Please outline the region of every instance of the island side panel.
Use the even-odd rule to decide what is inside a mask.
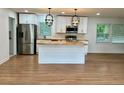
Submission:
[[[83,46],[69,45],[40,45],[39,47],[39,51],[38,56],[39,64],[84,64],[85,62],[85,50]]]

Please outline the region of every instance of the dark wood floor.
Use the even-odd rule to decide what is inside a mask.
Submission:
[[[72,84],[76,85],[83,84],[124,84],[124,54],[88,54],[87,58],[86,59],[86,64],[84,65],[41,65],[41,64],[39,65],[37,60],[37,55],[25,55],[16,56],[12,58],[7,62],[1,65],[0,66],[0,84],[55,84],[59,85],[66,84]]]

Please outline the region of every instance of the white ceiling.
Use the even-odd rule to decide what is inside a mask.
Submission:
[[[77,15],[82,16],[96,16],[96,12],[97,14],[98,12],[102,15],[99,16],[106,17],[124,17],[124,8],[77,8],[78,10],[77,11]],[[38,13],[36,14],[44,13],[48,13],[48,9],[46,8],[11,8],[13,11],[18,12],[24,12],[26,10],[30,11],[27,13]],[[65,12],[64,16],[65,15],[73,15],[74,13],[74,8],[52,8],[51,11],[52,14],[61,15],[62,15],[61,12]]]

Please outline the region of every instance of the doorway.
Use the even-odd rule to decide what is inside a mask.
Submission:
[[[15,19],[11,17],[9,17],[9,53],[10,57],[14,56],[14,29]]]

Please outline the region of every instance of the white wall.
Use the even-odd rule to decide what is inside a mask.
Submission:
[[[89,40],[88,51],[90,53],[124,53],[124,44],[119,44],[105,43],[96,43],[96,24],[99,23],[105,23],[114,24],[118,23],[116,24],[123,23],[124,23],[124,18],[101,18],[89,17],[88,22],[88,26],[87,39]]]
[[[4,62],[9,59],[9,19],[7,18],[11,17],[16,18],[16,13],[8,9],[0,9],[0,64]],[[14,41],[15,42],[14,45],[14,49],[15,49],[14,53],[16,54],[16,26],[15,28],[15,32],[14,30],[15,34]],[[15,22],[15,26],[16,24],[18,22]]]

